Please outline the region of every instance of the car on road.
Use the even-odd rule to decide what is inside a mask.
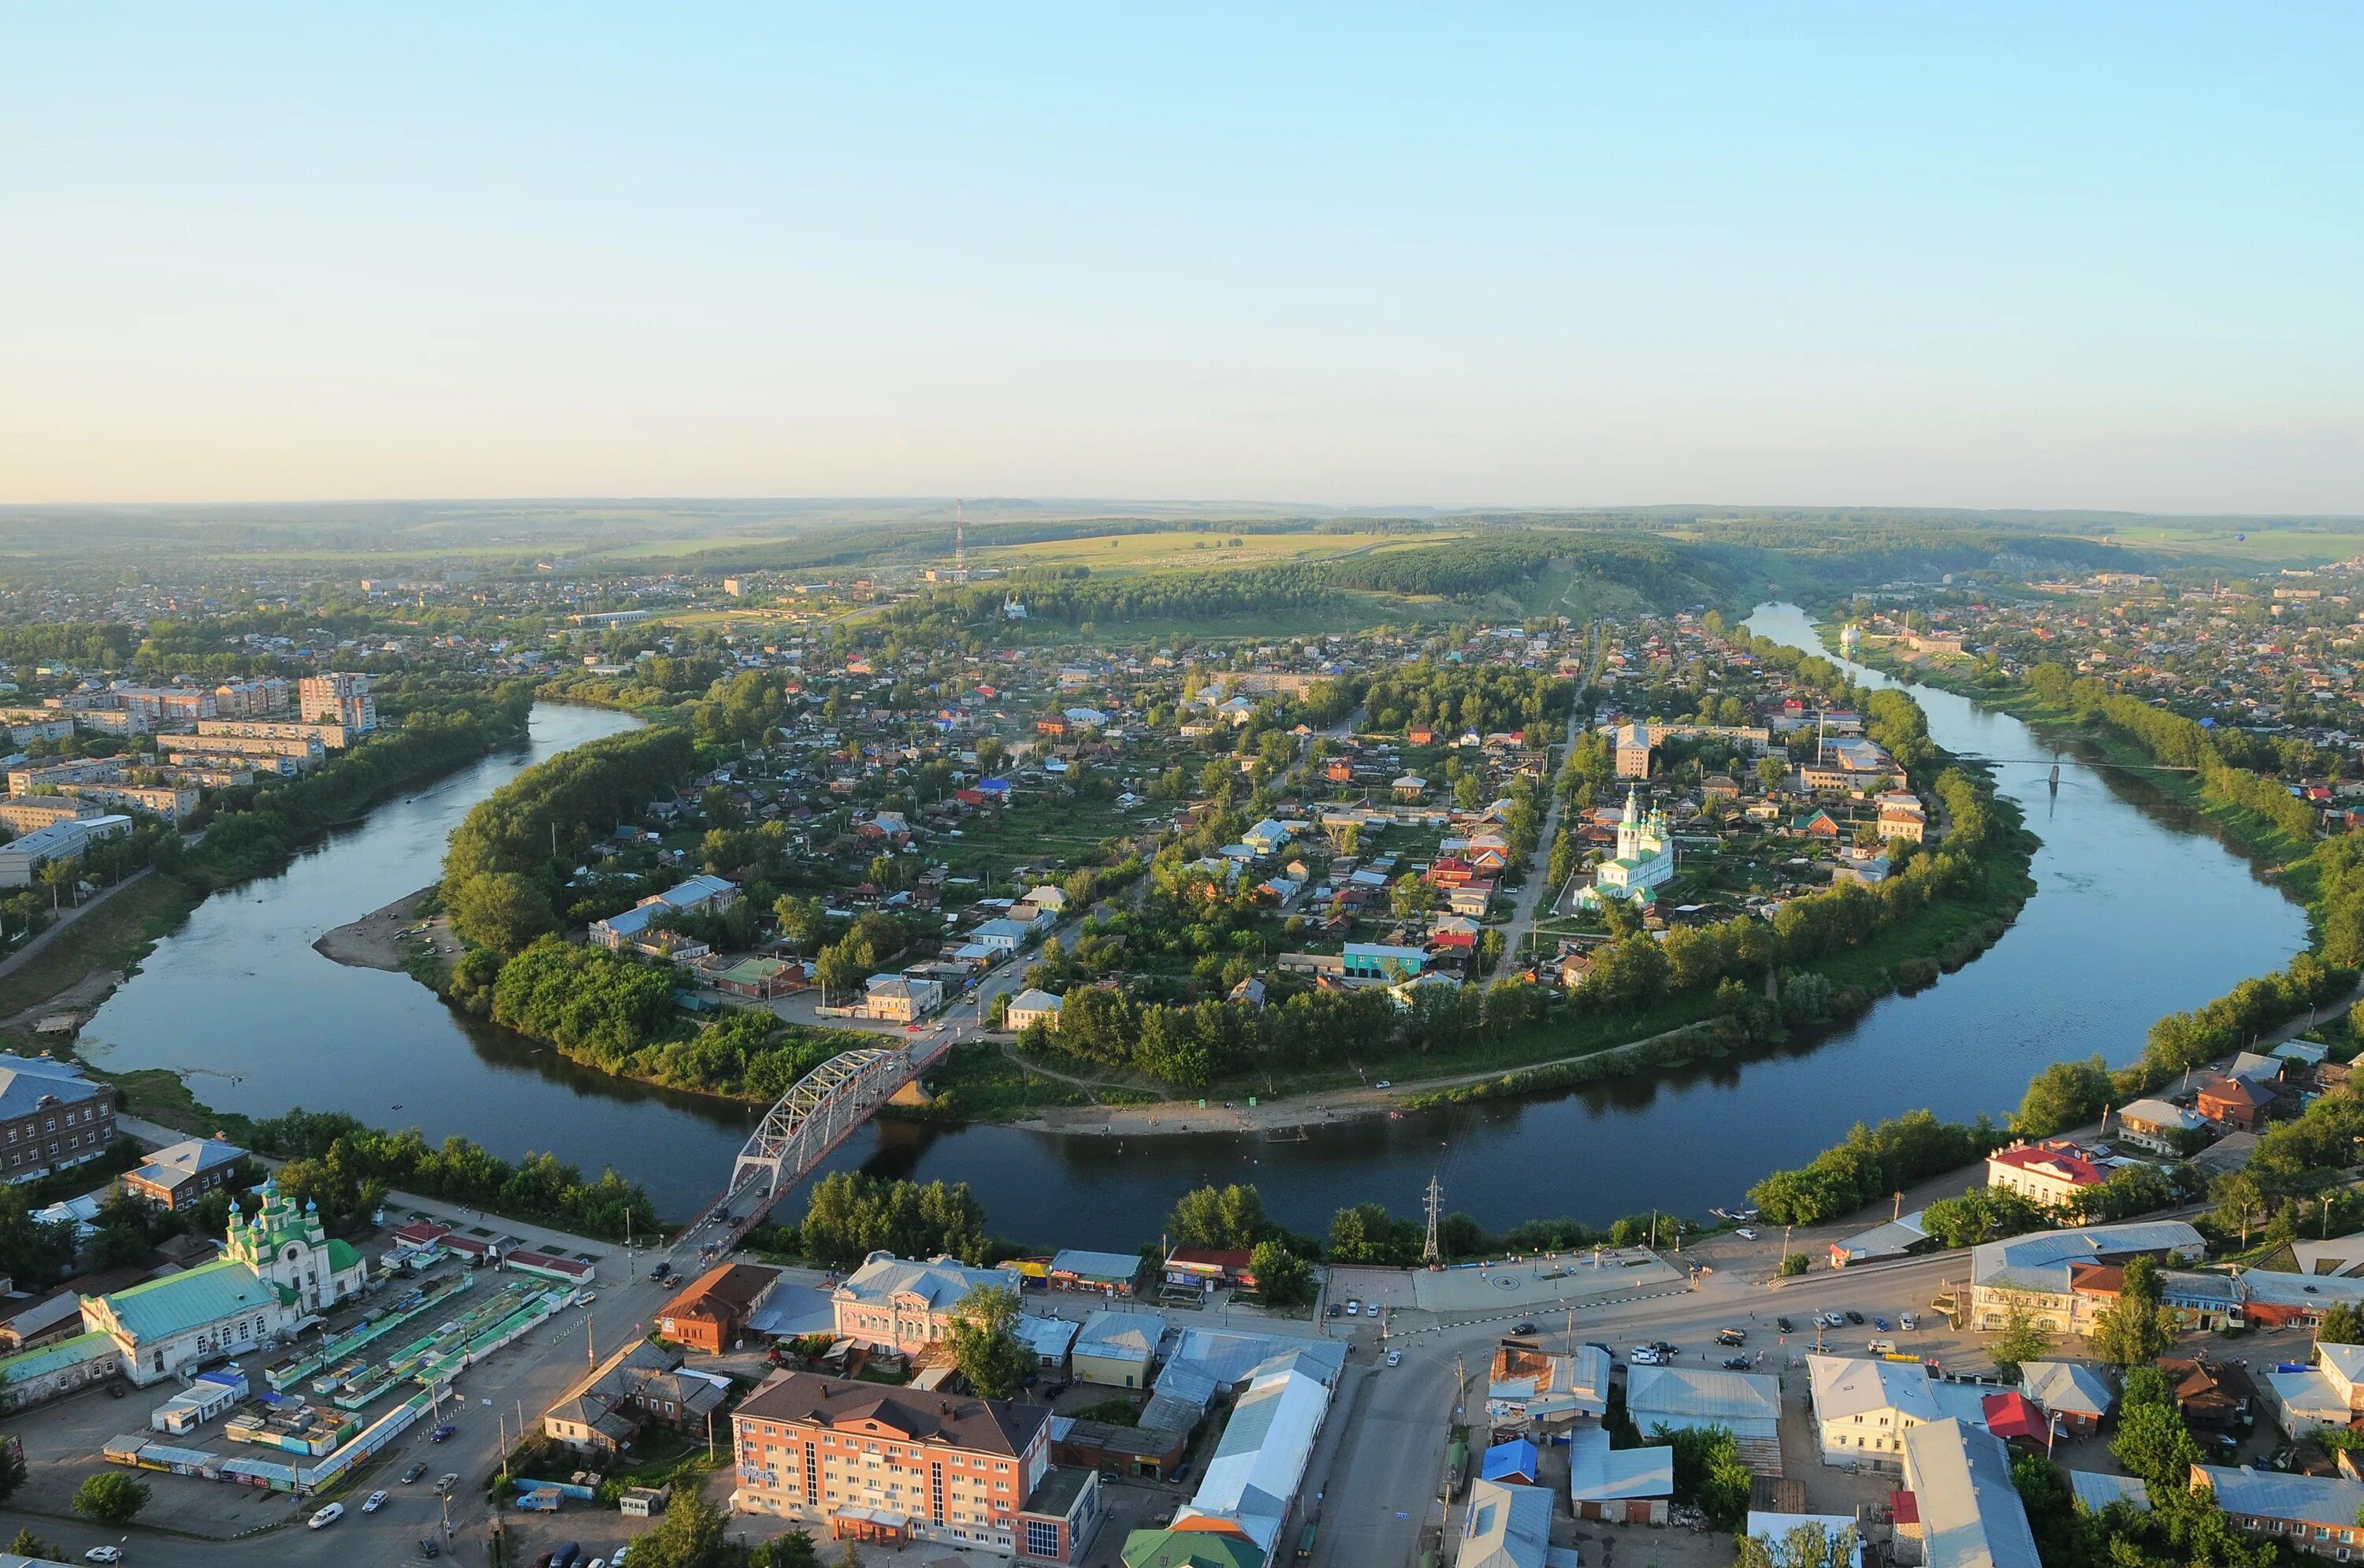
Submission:
[[[1874,1355],[1892,1355],[1898,1353],[1894,1340],[1883,1338],[1877,1338],[1870,1340],[1868,1345],[1868,1352]]]
[[[1860,1311],[1854,1309],[1845,1309],[1845,1316],[1849,1323],[1856,1326],[1864,1326],[1867,1318]]]
[[[1735,1229],[1734,1234],[1740,1238],[1753,1241],[1757,1239],[1757,1232],[1750,1227],[1744,1226]]]
[[[119,1547],[109,1545],[100,1545],[84,1551],[83,1560],[87,1562],[105,1564],[121,1563],[125,1555]]]
[[[1795,1331],[1791,1322],[1787,1317],[1777,1317],[1775,1321],[1778,1330],[1784,1334]]]
[[[1402,1351],[1390,1350],[1388,1353],[1386,1359],[1386,1364],[1390,1367],[1399,1366],[1402,1360]]]
[[[1383,1079],[1377,1082],[1374,1087],[1382,1090],[1392,1089],[1392,1081]]]
[[[1742,1354],[1723,1359],[1721,1364],[1726,1370],[1745,1371],[1752,1364],[1748,1357]]]
[[[440,1495],[450,1495],[458,1485],[461,1479],[457,1473],[446,1473],[439,1477],[435,1485],[435,1490]]]
[[[437,1443],[443,1442],[452,1436],[455,1430],[454,1424],[446,1422],[438,1425],[430,1434],[430,1441]]]
[[[430,1560],[437,1558],[440,1555],[440,1549],[438,1543],[430,1538],[421,1538],[418,1543],[422,1556]]]
[[[414,1462],[402,1474],[399,1479],[401,1484],[407,1485],[414,1484],[426,1473],[427,1466],[422,1462]]]
[[[366,1513],[374,1513],[383,1507],[389,1498],[390,1494],[382,1488],[372,1492],[362,1505],[362,1511]]]
[[[597,1292],[585,1292],[580,1298],[578,1305],[583,1306],[594,1305],[597,1299]]]
[[[1537,1332],[1536,1325],[1531,1321],[1522,1321],[1513,1326],[1511,1332],[1515,1335],[1531,1335]]]
[[[1633,1365],[1655,1365],[1661,1364],[1663,1359],[1659,1351],[1649,1346],[1637,1346],[1630,1352],[1629,1361]]]
[[[1719,1329],[1716,1335],[1717,1343],[1728,1346],[1738,1346],[1745,1343],[1747,1338],[1746,1331],[1735,1327],[1727,1327]]]
[[[317,1530],[329,1527],[343,1517],[345,1510],[340,1503],[331,1503],[312,1515],[307,1523],[307,1528]]]

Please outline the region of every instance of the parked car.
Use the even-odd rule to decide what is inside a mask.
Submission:
[[[422,1556],[431,1560],[440,1556],[440,1547],[432,1538],[422,1538],[418,1543]]]
[[[1908,1332],[1915,1330],[1917,1327],[1917,1318],[1915,1314],[1912,1312],[1904,1312],[1901,1318],[1901,1326],[1903,1330]]]
[[[422,1462],[414,1462],[400,1476],[400,1483],[404,1485],[414,1484],[426,1473],[427,1466]]]
[[[1845,1315],[1849,1323],[1856,1326],[1863,1326],[1866,1321],[1865,1316],[1858,1310],[1851,1309],[1846,1309]]]
[[[345,1510],[340,1503],[331,1503],[312,1515],[307,1523],[307,1529],[318,1529],[327,1528],[343,1517]]]
[[[1345,1311],[1348,1316],[1356,1316],[1360,1314],[1361,1305],[1358,1299],[1350,1298],[1345,1305]]]
[[[1895,1342],[1888,1339],[1872,1339],[1868,1345],[1868,1352],[1874,1355],[1891,1355],[1897,1353]]]
[[[1663,1358],[1656,1350],[1648,1346],[1637,1346],[1631,1352],[1629,1358],[1631,1364],[1639,1365],[1656,1365],[1661,1363]]]
[[[1340,1304],[1333,1302],[1327,1305],[1325,1316],[1330,1318],[1336,1318],[1342,1316],[1343,1308]]]
[[[391,1495],[382,1488],[372,1492],[362,1505],[362,1510],[366,1513],[374,1513],[383,1507]]]
[[[1740,1238],[1754,1241],[1757,1237],[1757,1233],[1753,1228],[1743,1226],[1736,1229],[1734,1234]]]
[[[1402,1351],[1390,1350],[1388,1353],[1386,1359],[1386,1364],[1390,1367],[1399,1366],[1402,1360]]]
[[[1725,1370],[1745,1371],[1752,1364],[1748,1357],[1743,1355],[1725,1358],[1721,1364]]]
[[[1890,1326],[1884,1316],[1875,1314],[1872,1320],[1875,1328],[1884,1333],[1889,1331]]]
[[[1391,1089],[1392,1085],[1391,1080],[1383,1079],[1377,1082],[1375,1088],[1381,1090]]]
[[[1728,1346],[1738,1346],[1745,1343],[1747,1337],[1745,1330],[1732,1326],[1718,1330],[1716,1337],[1718,1343]]]
[[[84,1553],[84,1562],[103,1564],[120,1563],[125,1557],[121,1548],[111,1545],[101,1545],[90,1549]]]

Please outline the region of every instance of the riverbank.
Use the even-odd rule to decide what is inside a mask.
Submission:
[[[2138,740],[2108,723],[2046,701],[2025,682],[1990,686],[1942,664],[1896,659],[1883,651],[1857,651],[1855,662],[1895,678],[1935,687],[2043,729],[2072,732],[2093,754],[2092,762],[2123,771],[2124,782],[2135,783],[2208,823],[2215,837],[2314,915],[2318,890],[2313,841],[2302,841],[2256,810],[2209,794],[2196,773],[2159,767],[2156,755]],[[1816,629],[1828,641],[1832,629],[1818,622]]]
[[[351,967],[362,967],[404,973],[410,968],[400,939],[416,922],[417,910],[435,889],[431,884],[320,936],[312,945],[314,950],[333,962]],[[454,957],[460,945],[445,932],[437,946],[449,945]]]

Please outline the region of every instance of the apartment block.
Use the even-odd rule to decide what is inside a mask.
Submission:
[[[358,736],[376,729],[376,715],[367,673],[340,673],[302,678],[298,684],[298,704],[300,717],[307,722],[337,724]]]

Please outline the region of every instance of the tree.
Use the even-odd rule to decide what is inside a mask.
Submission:
[[[1662,1425],[1654,1428],[1653,1438],[1672,1447],[1675,1497],[1698,1507],[1715,1529],[1734,1529],[1745,1518],[1753,1480],[1730,1429],[1718,1426],[1673,1430]]]
[[[639,1568],[726,1568],[737,1561],[737,1552],[726,1536],[727,1516],[692,1490],[682,1489],[671,1499],[658,1527],[631,1545],[631,1562]]]
[[[820,1568],[820,1561],[813,1538],[799,1529],[758,1546],[751,1555],[749,1568]]]
[[[28,1478],[28,1469],[19,1449],[12,1445],[5,1451],[0,1451],[0,1505],[5,1505]]]
[[[2020,1370],[2024,1362],[2041,1359],[2052,1347],[2054,1338],[2048,1329],[2029,1311],[2025,1304],[2014,1297],[2007,1306],[2002,1326],[1989,1348],[1990,1358],[2008,1382],[2020,1382]]]
[[[959,1371],[979,1395],[989,1399],[1008,1399],[1019,1393],[1032,1367],[1032,1356],[1015,1332],[1021,1307],[1016,1293],[1006,1286],[989,1285],[975,1288],[953,1309],[948,1336]]]
[[[1779,791],[1788,780],[1788,767],[1786,762],[1779,755],[1766,755],[1757,762],[1756,773],[1761,787],[1768,794]]]
[[[2237,1229],[2245,1251],[2251,1229],[2267,1216],[2269,1197],[2258,1175],[2245,1168],[2228,1173],[2217,1181],[2213,1193],[2215,1207],[2214,1217],[2220,1226]]]
[[[2167,1491],[2181,1491],[2188,1484],[2191,1465],[2201,1461],[2202,1454],[2174,1404],[2142,1403],[2123,1405],[2118,1433],[2112,1444],[2112,1452],[2129,1473],[2150,1482],[2155,1497]]]
[[[2122,1367],[2150,1364],[2174,1345],[2177,1329],[2172,1311],[2163,1305],[2155,1260],[2140,1256],[2125,1264],[2118,1302],[2098,1315],[2090,1338],[2094,1352]]]
[[[2019,1110],[2010,1118],[2011,1130],[2027,1137],[2045,1137],[2091,1119],[2109,1103],[2113,1089],[2106,1060],[2097,1053],[2084,1062],[2050,1063],[2031,1080]]]
[[[1778,1538],[1768,1535],[1744,1536],[1739,1539],[1734,1568],[1849,1568],[1855,1560],[1860,1532],[1851,1524],[1834,1531],[1817,1521],[1792,1527]]]
[[[72,1501],[75,1511],[97,1522],[114,1527],[129,1523],[151,1500],[151,1491],[146,1485],[119,1471],[109,1471],[89,1476],[81,1484]]]
[[[817,940],[826,928],[825,912],[821,901],[816,897],[802,898],[784,894],[775,900],[773,912],[783,939],[801,951]]]
[[[1268,1240],[1256,1244],[1251,1255],[1250,1272],[1255,1279],[1257,1292],[1266,1305],[1279,1307],[1294,1307],[1312,1298],[1314,1283],[1310,1265],[1277,1240]]]
[[[1199,1248],[1244,1250],[1254,1247],[1271,1229],[1259,1193],[1254,1185],[1235,1184],[1218,1189],[1210,1184],[1191,1190],[1179,1198],[1167,1225],[1176,1245]]]
[[[2347,1303],[2336,1303],[2324,1311],[2315,1337],[2317,1343],[2364,1344],[2364,1313]],[[0,1498],[5,1498],[5,1493],[0,1493]]]
[[[38,1536],[28,1528],[21,1528],[9,1543],[8,1550],[15,1554],[37,1560],[62,1561],[61,1550],[56,1545]]]
[[[538,884],[519,873],[480,873],[462,882],[451,899],[452,929],[465,940],[508,956],[520,951],[536,939],[557,929],[557,921],[549,899]]]

